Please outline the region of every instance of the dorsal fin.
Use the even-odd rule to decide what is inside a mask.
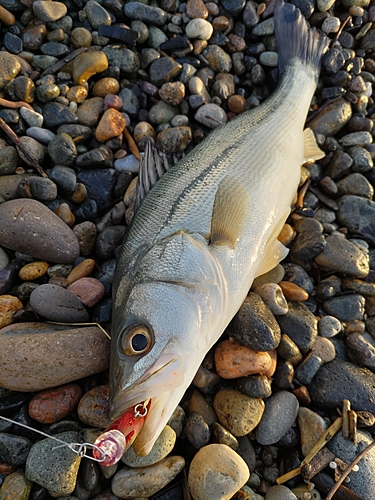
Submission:
[[[318,146],[313,132],[310,128],[306,128],[303,133],[304,133],[304,163],[310,163],[322,158],[326,155]]]
[[[168,161],[167,156],[163,153],[159,153],[154,145],[154,141],[151,139],[146,142],[144,155],[141,157],[137,185],[137,190],[135,208],[136,211],[147,194],[151,190],[164,174],[171,167]]]
[[[223,179],[219,185],[215,198],[212,215],[210,244],[214,246],[217,245],[226,245],[233,249],[242,235],[246,221],[249,216],[250,208],[250,195],[244,186],[237,180],[228,176]]]

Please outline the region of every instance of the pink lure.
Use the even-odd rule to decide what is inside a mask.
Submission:
[[[119,417],[107,428],[105,432],[98,437],[94,444],[97,448],[93,448],[93,455],[96,460],[100,461],[100,465],[108,466],[116,464],[121,458],[124,453],[131,445],[141,430],[150,404],[140,403],[130,408]],[[143,414],[139,412],[137,408],[142,407]]]

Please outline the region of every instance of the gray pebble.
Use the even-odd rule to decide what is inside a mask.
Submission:
[[[322,359],[314,354],[311,354],[306,357],[298,366],[295,371],[295,377],[300,384],[305,385],[310,383],[318,371],[322,364]]]
[[[281,288],[278,284],[274,283],[267,283],[256,286],[253,291],[258,294],[274,315],[279,315],[286,314],[288,310],[288,305]]]
[[[35,312],[48,320],[67,323],[82,322],[87,322],[89,318],[88,313],[77,296],[65,289],[59,286],[51,284],[43,284],[33,291],[30,297],[30,305]]]
[[[369,132],[363,131],[359,131],[361,132],[354,132],[343,136],[339,141],[343,146],[357,146],[355,145],[362,146],[367,145],[372,143],[372,136]]]
[[[62,277],[66,278],[69,274],[74,266],[70,265],[56,264],[58,265],[51,266],[48,268],[47,273],[49,277]]]
[[[313,283],[310,277],[304,269],[300,266],[296,264],[292,263],[286,263],[282,265],[284,266],[285,272],[284,281],[289,281],[299,286],[309,294],[313,293],[314,287]]]
[[[36,88],[36,96],[39,101],[43,103],[51,102],[52,101],[57,98],[60,94],[60,88],[55,84],[44,84],[37,87]]]
[[[336,317],[342,321],[350,321],[358,319],[362,320],[364,315],[365,309],[365,299],[361,295],[356,294],[352,295],[345,295],[333,298],[328,300],[323,303],[323,308],[327,313]]]
[[[324,316],[320,319],[318,323],[318,327],[319,335],[326,338],[331,338],[335,336],[340,333],[342,329],[342,325],[340,321],[333,316]]]
[[[360,146],[354,146],[349,149],[349,155],[353,158],[352,172],[365,172],[371,170],[373,166],[373,161],[370,153],[364,148]]]
[[[50,179],[53,180],[56,185],[61,196],[65,196],[69,197],[72,195],[76,188],[77,181],[75,172],[72,168],[58,165],[53,168],[49,174]]]
[[[217,73],[227,73],[231,70],[232,64],[231,57],[219,46],[214,44],[208,46],[202,53],[204,57],[208,60],[210,68]]]
[[[147,44],[151,49],[142,49],[142,59],[143,63],[142,67],[146,67],[149,64],[154,60],[159,58],[160,54],[157,51],[160,45],[168,40],[166,34],[160,29],[155,26],[150,25],[149,28],[149,34]]]
[[[284,315],[276,317],[283,333],[287,334],[297,345],[303,352],[305,352],[313,347],[318,332],[317,329],[317,319],[305,305],[301,303],[291,301],[293,302],[289,302],[289,311]]]
[[[177,405],[177,406],[172,415],[167,423],[168,426],[172,428],[175,431],[177,439],[181,435],[186,421],[186,418],[185,413],[181,406]]]
[[[140,62],[139,57],[136,53],[125,47],[121,46],[107,46],[103,48],[103,51],[107,57],[110,66],[115,66],[119,67],[122,72],[126,75],[132,76],[139,70],[140,66]]]
[[[365,176],[359,173],[353,173],[337,181],[338,193],[340,196],[345,195],[355,195],[366,198],[372,200],[374,193],[374,188],[366,178]]]
[[[344,195],[338,201],[339,209],[337,213],[337,218],[340,224],[346,227],[352,233],[359,234],[369,240],[370,242],[375,243],[375,202],[358,196],[350,195]]]
[[[139,20],[147,24],[151,24],[159,26],[163,26],[167,21],[168,15],[165,11],[158,7],[154,7],[138,2],[128,2],[124,7],[125,15],[131,19]]]
[[[24,106],[20,108],[20,113],[22,117],[27,123],[30,127],[42,127],[44,119],[42,114],[39,113]]]
[[[8,255],[3,248],[0,247],[0,271],[1,271],[6,268],[9,263],[9,259]]]
[[[149,70],[150,78],[151,82],[157,86],[159,86],[168,82],[177,75],[181,72],[182,66],[172,58],[168,56],[164,56],[153,61],[150,66]]]
[[[263,375],[254,375],[252,376],[243,377],[237,380],[236,389],[245,394],[251,397],[256,398],[266,398],[272,395],[271,380],[267,376]]]
[[[227,122],[227,116],[224,110],[219,106],[215,104],[210,103],[202,106],[199,108],[195,115],[195,119],[199,122],[211,129],[213,129]]]
[[[93,0],[89,0],[85,6],[84,11],[90,24],[94,30],[98,29],[100,25],[111,26],[111,17],[105,8],[97,2]]]
[[[51,201],[57,198],[57,187],[55,183],[51,179],[42,177],[29,177],[29,183],[31,191],[34,198],[40,201]]]
[[[64,496],[71,494],[74,490],[79,466],[82,458],[76,454],[71,452],[68,447],[62,447],[56,448],[57,442],[51,438],[47,438],[37,442],[33,445],[27,458],[25,475],[28,479],[59,495]],[[56,438],[60,439],[68,443],[75,443],[79,442],[79,437],[78,432],[67,431],[56,435]]]
[[[46,129],[33,126],[26,130],[26,133],[28,136],[33,138],[39,142],[44,145],[48,145],[51,140],[57,135],[52,132],[52,131]]]
[[[280,328],[274,316],[271,311],[259,296],[255,292],[250,292],[232,321],[230,329],[233,337],[238,340],[244,345],[258,351],[270,351],[276,348],[279,344],[281,335]]]
[[[176,107],[170,105],[161,100],[156,105],[152,106],[149,112],[149,118],[150,122],[154,125],[158,125],[166,123],[170,123],[174,116],[178,115],[180,110]]]
[[[334,271],[343,273],[347,275],[361,278],[366,277],[369,271],[369,257],[355,245],[348,240],[339,236],[331,235],[326,237],[326,244],[322,252],[315,258],[315,262],[320,266]]]
[[[16,170],[18,163],[18,156],[17,152],[15,148],[11,146],[0,149],[0,176],[14,174]]]
[[[267,489],[266,495],[263,500],[297,500],[297,498],[294,494],[290,489],[283,485],[278,485],[274,486],[270,487],[272,488]]]
[[[20,466],[26,464],[26,459],[32,445],[31,441],[25,437],[7,433],[5,432],[0,432],[0,460],[5,463],[15,466]]]
[[[276,443],[287,431],[294,423],[298,415],[299,405],[297,398],[292,393],[285,391],[281,391],[274,394],[266,400],[265,410],[261,421],[256,430],[256,439],[260,444],[267,445]]]
[[[77,151],[76,146],[71,136],[66,133],[61,133],[63,134],[59,134],[50,141],[48,145],[48,151],[51,158],[55,164],[69,166],[73,164],[77,156]]]
[[[213,422],[211,425],[212,433],[212,441],[220,444],[224,444],[235,450],[238,448],[238,441],[227,429],[217,422]]]
[[[272,35],[274,32],[274,21],[273,17],[272,17],[256,25],[252,31],[253,35],[257,36]]]
[[[347,336],[345,344],[349,352],[350,358],[354,361],[359,365],[367,368],[374,372],[375,368],[375,343],[373,337],[369,333],[365,332],[363,334],[357,333],[353,333]]]
[[[124,454],[121,460],[127,465],[131,467],[146,467],[159,462],[167,456],[173,449],[176,439],[176,432],[168,425],[166,425],[155,442],[149,454],[145,457],[141,457],[135,454],[133,447],[130,447]]]
[[[125,172],[138,173],[139,169],[139,163],[138,159],[133,156],[135,155],[128,155],[123,158],[115,160],[114,162],[114,166],[117,171],[121,172]]]
[[[269,51],[265,51],[260,55],[259,60],[264,66],[271,67],[277,67],[278,65],[278,56],[277,52]]]
[[[204,419],[199,413],[195,412],[191,412],[186,422],[184,432],[187,439],[193,447],[199,449],[208,444],[210,439],[211,435],[210,427]]]

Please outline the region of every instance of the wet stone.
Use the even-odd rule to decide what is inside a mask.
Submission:
[[[250,292],[241,307],[232,321],[231,326],[231,335],[244,345],[258,351],[269,351],[274,349],[279,345],[281,335],[280,328],[276,320],[271,311],[256,293]]]
[[[172,481],[183,468],[185,465],[185,461],[182,457],[176,456],[170,456],[155,464],[147,467],[137,468],[122,469],[115,474],[112,480],[112,491],[117,497],[126,498],[148,497],[159,491],[166,485]]]
[[[322,252],[315,258],[315,262],[319,265],[330,270],[343,273],[350,276],[361,277],[366,277],[369,271],[369,265],[368,256],[355,245],[346,239],[336,235],[326,236],[326,244]]]
[[[254,430],[261,420],[264,410],[264,403],[262,399],[256,398],[252,398],[233,389],[221,389],[215,396],[213,405],[218,417],[220,423],[232,433],[235,437],[243,436]]]
[[[190,466],[188,479],[189,489],[194,499],[199,500],[207,500],[211,498],[219,498],[222,500],[228,500],[245,484],[248,479],[250,474],[247,466],[243,459],[234,451],[224,444],[212,444],[203,448],[195,455]]]
[[[289,302],[288,312],[284,315],[276,317],[283,333],[287,334],[297,345],[300,349],[304,352],[312,348],[318,332],[317,329],[317,321],[315,317],[305,305],[298,302]]]
[[[199,413],[195,412],[191,412],[188,417],[185,427],[184,431],[187,439],[190,443],[195,448],[199,449],[208,444],[211,434],[210,427],[204,419]]]
[[[71,494],[74,490],[79,467],[82,458],[73,453],[66,447],[56,448],[56,441],[48,438],[37,442],[32,447],[27,459],[25,475],[30,480],[57,494],[64,496]],[[79,442],[79,436],[78,432],[67,431],[69,432],[58,433],[55,437],[69,443]]]
[[[340,321],[333,316],[324,316],[319,320],[318,327],[319,335],[326,338],[330,338],[335,336],[340,333],[342,329],[342,325]]]
[[[284,391],[280,391],[267,399],[264,413],[261,421],[256,430],[256,438],[259,443],[264,445],[276,443],[287,431],[294,423],[298,415],[299,405],[297,398],[292,393]]]
[[[19,466],[26,464],[26,459],[32,445],[32,442],[27,438],[22,436],[18,436],[4,432],[0,432],[0,460],[11,465]]]
[[[265,398],[269,397],[272,393],[271,382],[269,378],[263,375],[252,375],[254,376],[249,376],[238,379],[236,389],[245,394],[251,397],[256,398]]]
[[[346,346],[350,354],[350,358],[361,366],[364,366],[372,371],[375,371],[375,345],[374,340],[372,336],[365,331],[362,336],[360,333],[353,333],[349,335],[346,339]]]

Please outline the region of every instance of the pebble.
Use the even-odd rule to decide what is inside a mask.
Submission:
[[[68,447],[60,447],[56,448],[56,441],[50,438],[48,438],[37,442],[33,445],[27,458],[25,475],[29,481],[33,481],[58,496],[66,496],[74,492],[79,467],[81,460],[80,456],[71,452]],[[79,442],[79,436],[78,432],[70,431],[55,434],[55,437],[69,443],[75,443]]]
[[[89,0],[85,6],[84,11],[91,26],[94,30],[98,29],[100,25],[111,26],[111,17],[105,8],[103,7],[97,2],[93,0]]]
[[[25,265],[21,268],[18,274],[20,278],[24,281],[32,281],[44,276],[47,271],[49,267],[49,263],[42,261],[35,261]]]
[[[9,258],[7,253],[0,247],[0,271],[4,270],[7,266],[9,263]]]
[[[227,116],[224,110],[219,106],[215,104],[211,103],[203,105],[199,108],[195,115],[195,119],[199,122],[211,129],[215,128],[226,123],[227,121]]]
[[[163,26],[167,19],[167,13],[159,7],[154,7],[136,2],[128,2],[124,8],[125,15],[131,19],[139,20],[147,24],[153,24],[157,26]]]
[[[364,366],[369,369],[373,371],[375,367],[375,349],[374,340],[371,335],[366,332],[364,332],[362,336],[360,333],[353,333],[349,335],[346,339],[346,347],[350,354],[350,359],[356,361],[360,366]]]
[[[10,500],[12,499],[27,500],[30,496],[31,491],[33,484],[22,472],[13,472],[6,477],[1,487],[1,496],[2,500]]]
[[[279,344],[281,335],[280,328],[270,309],[256,293],[250,292],[232,321],[231,326],[231,335],[243,345],[258,351],[270,351],[276,348]]]
[[[196,412],[190,412],[185,425],[184,434],[186,438],[193,447],[199,449],[208,444],[211,436],[210,428],[208,424],[200,414]]]
[[[259,443],[265,445],[275,444],[287,431],[294,423],[297,417],[299,409],[299,404],[297,398],[292,393],[285,391],[281,391],[274,394],[266,401],[264,414],[261,421],[256,430],[256,438]]]
[[[30,297],[30,305],[35,312],[48,320],[67,323],[82,322],[87,322],[89,318],[88,314],[81,302],[74,294],[59,286],[50,284],[43,284],[33,291]]]
[[[29,407],[29,415],[35,420],[43,424],[51,424],[64,419],[75,409],[82,395],[82,390],[78,384],[70,384],[53,389],[50,389],[39,393],[30,400]]]
[[[256,351],[243,345],[235,340],[224,340],[218,344],[215,350],[215,364],[217,373],[224,379],[228,379],[237,378],[249,375],[261,373],[269,373],[272,368],[272,359],[269,353]]]
[[[200,18],[196,18],[191,20],[186,26],[186,33],[188,37],[192,39],[208,40],[212,37],[213,29],[212,24],[205,20]]]
[[[23,391],[28,392],[42,390],[71,382],[102,371],[108,367],[109,361],[109,341],[98,327],[75,328],[30,322],[11,325],[1,330],[0,341],[1,349],[0,356],[2,368],[0,376],[0,382],[2,386],[15,391]],[[43,364],[39,363],[42,358],[44,360]]]
[[[217,422],[213,422],[211,425],[212,433],[212,440],[217,443],[226,445],[235,450],[238,448],[238,441],[227,429]]]
[[[36,0],[32,5],[33,12],[38,19],[44,22],[51,22],[56,21],[60,19],[67,14],[67,8],[65,4],[61,2],[55,1],[52,3],[42,0]]]
[[[309,122],[309,126],[315,133],[330,136],[337,134],[348,122],[352,115],[352,109],[350,103],[342,98],[335,99],[335,100],[326,106]]]
[[[80,420],[86,424],[94,427],[105,428],[110,424],[109,411],[109,385],[99,386],[92,389],[85,393],[81,399],[78,406],[78,415]]]
[[[369,132],[365,131],[358,131],[360,132],[355,132],[344,135],[339,141],[343,146],[358,146],[356,145],[362,146],[367,145],[372,143],[372,136]]]
[[[27,456],[33,443],[27,438],[22,436],[18,436],[5,432],[0,432],[0,461],[6,463],[10,465],[20,466],[26,463]]]
[[[20,108],[20,113],[22,117],[27,123],[30,127],[37,127],[41,128],[43,124],[44,119],[43,115],[24,106]]]
[[[337,214],[337,218],[339,223],[348,229],[349,232],[363,236],[373,243],[375,242],[374,231],[374,227],[375,202],[358,196],[350,195],[346,195],[339,198],[338,202],[339,208]]]
[[[300,362],[302,358],[302,354],[298,347],[287,334],[282,334],[280,343],[277,350],[278,354],[283,358],[288,361],[294,366]]]
[[[266,496],[263,498],[266,500],[298,500],[296,496],[290,489],[283,485],[277,485],[275,486],[270,487],[272,488],[267,489]]]
[[[151,64],[149,69],[150,77],[152,83],[159,86],[169,82],[173,78],[181,72],[182,66],[172,58],[168,56],[165,56],[154,60]]]
[[[79,224],[76,224],[73,230],[78,240],[81,254],[85,256],[90,255],[95,244],[95,240],[97,231],[95,224],[89,221],[86,221]]]
[[[164,459],[172,450],[175,444],[176,438],[176,432],[168,425],[166,425],[155,442],[149,454],[144,457],[137,456],[131,446],[123,455],[121,460],[130,467],[146,467],[157,463]]]
[[[259,398],[267,398],[272,394],[271,383],[270,379],[264,375],[256,375],[252,376],[249,376],[237,379],[236,389],[250,397]]]
[[[100,120],[98,125],[96,129],[95,135],[96,139],[100,142],[104,142],[110,139],[119,135],[124,129],[126,124],[126,120],[124,116],[118,111],[116,109],[110,108],[104,114]]]
[[[55,135],[52,131],[42,128],[36,127],[38,126],[34,126],[29,128],[26,130],[27,135],[33,138],[42,144],[48,146],[49,142],[55,137]]]
[[[322,363],[326,363],[331,361],[335,358],[336,354],[335,348],[332,342],[327,338],[321,337],[323,336],[318,336],[314,344],[314,354],[321,359]]]
[[[11,295],[0,295],[0,329],[5,327],[13,323],[14,319],[14,315],[19,311],[23,309],[23,304],[18,298]]]
[[[274,315],[286,314],[288,310],[288,305],[282,290],[278,284],[274,283],[264,283],[266,284],[259,285],[254,288],[254,292],[259,295],[266,305],[267,305]]]
[[[217,416],[214,410],[211,405],[209,405],[203,395],[197,390],[193,390],[189,403],[189,413],[196,412],[202,416],[206,422],[210,425],[217,420]]]
[[[181,126],[179,127],[174,127],[168,128],[159,133],[157,137],[156,144],[157,148],[168,155],[172,155],[176,153],[180,153],[186,149],[186,148],[192,140],[192,132],[190,127],[186,126]]]
[[[103,297],[105,292],[105,288],[103,284],[98,280],[94,278],[84,277],[79,279],[66,288],[67,290],[77,296],[84,306],[88,307],[92,307]]]
[[[253,398],[233,389],[223,389],[218,391],[215,396],[213,405],[218,417],[220,423],[231,433],[236,437],[244,436],[254,430],[261,420],[265,406],[263,400],[258,398]]]
[[[296,301],[306,301],[309,297],[308,293],[299,286],[294,283],[292,283],[288,281],[280,281],[279,285],[286,299]]]
[[[352,173],[341,179],[337,181],[338,193],[340,196],[345,195],[355,195],[372,200],[374,193],[374,188],[366,178],[365,176],[360,173]]]
[[[301,436],[301,443],[302,453],[305,458],[307,455],[325,431],[327,427],[325,420],[321,416],[309,409],[304,407],[301,407],[298,412],[298,424]]]
[[[13,55],[8,52],[2,51],[0,54],[0,65],[1,69],[0,78],[0,88],[4,87],[17,76],[21,69],[21,65],[16,56]]]
[[[71,166],[74,162],[77,156],[77,151],[76,146],[72,138],[69,134],[63,132],[63,133],[57,135],[49,142],[48,147],[48,152],[50,157],[56,165]]]
[[[333,316],[324,316],[319,320],[318,327],[319,335],[326,338],[330,338],[335,336],[342,331],[342,325],[340,321]]]
[[[349,321],[358,319],[361,320],[363,319],[365,310],[365,298],[358,294],[354,294],[352,295],[345,295],[333,298],[328,300],[323,303],[323,307],[326,312],[342,321]]]
[[[224,444],[211,444],[201,449],[194,457],[190,465],[188,479],[189,490],[194,500],[209,500],[214,499],[229,500],[246,482],[249,478],[250,474],[247,466],[243,459],[234,451]]]
[[[365,499],[371,499],[375,485],[375,479],[373,471],[375,460],[374,448],[368,451],[360,462],[358,471],[354,471],[349,474],[350,482],[348,485],[353,492]],[[330,450],[341,460],[349,464],[368,446],[373,442],[371,435],[363,430],[357,430],[357,440],[355,444],[351,441],[343,437],[341,432],[338,432],[327,445]]]
[[[185,466],[185,460],[179,456],[171,456],[165,458],[156,464],[147,467],[137,468],[122,469],[115,474],[112,480],[111,488],[113,493],[120,498],[128,499],[140,497],[144,498],[152,495],[160,490],[174,479],[177,475]]]
[[[317,320],[308,308],[304,304],[297,302],[289,302],[288,312],[284,315],[276,317],[283,333],[287,334],[297,345],[304,353],[313,347],[318,332],[317,325]]]

